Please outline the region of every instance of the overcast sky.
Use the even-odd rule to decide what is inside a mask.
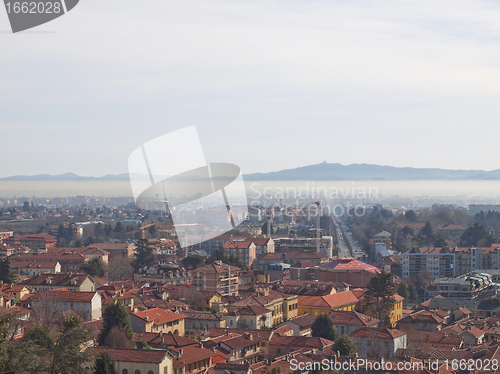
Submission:
[[[184,126],[196,125],[209,162],[231,162],[241,166],[243,173],[278,170],[322,162],[341,163],[371,163],[384,165],[462,169],[500,169],[500,2],[475,0],[390,1],[208,0],[81,0],[79,5],[63,17],[28,31],[12,35],[4,9],[0,9],[0,125],[2,144],[0,176],[71,172],[97,176],[127,172],[128,155],[144,142]]]

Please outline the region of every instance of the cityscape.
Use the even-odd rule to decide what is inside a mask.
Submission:
[[[490,0],[377,1],[233,0],[6,0],[0,10],[0,120],[2,160],[0,168],[0,374],[500,374],[500,48],[500,3]]]

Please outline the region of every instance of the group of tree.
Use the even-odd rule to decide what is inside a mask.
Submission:
[[[102,260],[98,257],[95,257],[80,266],[80,269],[92,277],[102,277],[104,276],[106,271],[105,266]]]
[[[150,267],[154,264],[156,260],[153,248],[148,244],[148,239],[140,239],[136,241],[136,248],[134,256],[132,260],[132,265],[135,271],[137,272],[141,269]]]
[[[393,274],[382,270],[381,272],[371,278],[367,286],[367,290],[365,293],[366,302],[364,307],[379,320],[382,326],[390,327],[391,323],[390,319],[390,315],[394,307],[395,302],[396,286]]]
[[[17,277],[12,271],[10,261],[8,257],[4,259],[0,259],[0,281],[2,281],[5,283],[12,284],[16,282],[17,278]]]
[[[88,330],[82,325],[79,317],[74,316],[57,322],[57,329],[51,329],[37,325],[19,339],[14,338],[14,333],[19,328],[17,319],[8,318],[0,319],[0,374],[12,374],[16,373],[39,374],[117,374],[114,363],[108,353],[103,353],[93,358],[89,354],[90,350],[81,349],[89,340]],[[128,309],[119,301],[108,306],[103,312],[103,325],[97,340],[100,346],[111,348],[127,348],[152,349],[145,341],[134,345],[133,334]],[[93,361],[91,372],[84,368]]]
[[[83,365],[88,359],[86,352],[81,349],[82,345],[88,340],[88,331],[82,326],[79,317],[71,317],[61,322],[55,339],[51,336],[48,329],[36,327],[29,331],[20,339],[14,339],[12,331],[18,328],[14,320],[4,319],[0,321],[0,373],[61,374],[80,374],[87,373]]]

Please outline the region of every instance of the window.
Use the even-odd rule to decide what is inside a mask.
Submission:
[[[136,371],[135,369],[135,374],[141,374],[141,372],[138,368]]]
[[[154,374],[152,370],[150,370],[149,369],[148,374]]]
[[[122,372],[122,374],[128,374],[128,370],[127,369],[123,369]]]

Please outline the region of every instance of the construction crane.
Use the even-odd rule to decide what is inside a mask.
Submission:
[[[140,228],[140,229],[142,232],[142,238],[144,241],[145,237],[145,228],[151,227],[152,226],[156,224],[157,223],[150,223],[152,224],[145,225]]]

